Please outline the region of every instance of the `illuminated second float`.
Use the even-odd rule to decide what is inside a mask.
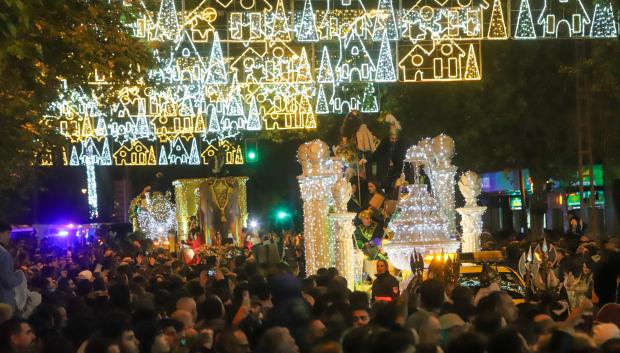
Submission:
[[[438,189],[447,192],[454,189],[453,179],[447,178],[433,178],[434,168],[433,164],[438,161],[445,167],[451,167],[450,162],[454,149],[445,147],[454,145],[448,143],[444,144],[437,142],[433,151],[416,145],[410,148],[407,152],[405,161],[413,165],[414,171],[414,182],[404,187],[405,195],[400,197],[396,211],[390,223],[389,228],[394,234],[392,241],[384,246],[391,263],[397,268],[407,270],[410,266],[410,259],[414,252],[420,254],[457,252],[461,243],[455,239],[455,234],[450,232],[450,222],[445,215],[454,213],[454,203],[451,204],[452,210],[443,209],[451,206],[447,204],[442,205],[438,199]],[[424,168],[431,181],[431,193],[421,178],[420,171]],[[444,141],[450,138],[445,135],[439,135],[434,141]],[[447,184],[438,186],[439,182]]]

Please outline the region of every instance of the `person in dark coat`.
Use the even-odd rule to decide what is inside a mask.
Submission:
[[[386,194],[392,194],[392,190],[394,186],[394,182],[398,179],[402,171],[407,148],[406,143],[399,137],[399,129],[391,127],[389,136],[381,140],[377,148],[367,159],[367,171],[373,163],[376,163],[376,172],[373,177],[381,182],[386,189]]]
[[[372,287],[372,299],[375,301],[386,301],[390,302],[397,299],[399,295],[399,283],[397,279],[388,272],[388,264],[386,260],[381,259],[377,260],[376,267],[377,272],[376,274],[376,278],[373,282]]]
[[[351,191],[352,191],[350,199],[347,204],[347,211],[357,213],[361,211],[363,206],[367,205],[367,190],[368,188],[366,179],[356,177],[352,177],[349,181],[351,185]]]

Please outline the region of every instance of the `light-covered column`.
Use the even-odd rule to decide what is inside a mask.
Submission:
[[[329,148],[323,141],[315,140],[301,145],[298,150],[298,158],[302,168],[302,175],[298,176],[302,200],[304,201],[303,209],[304,213],[304,235],[306,266],[307,275],[315,274],[319,268],[335,266],[335,251],[336,247],[334,234],[330,232],[329,207],[332,201],[331,189],[336,180],[329,155]]]
[[[434,162],[430,170],[430,177],[435,197],[439,203],[441,213],[447,222],[448,232],[452,238],[457,235],[456,224],[455,199],[456,185],[456,175],[457,167],[451,164],[451,160],[454,155],[455,148],[453,139],[445,134],[441,134],[432,139],[432,147]]]
[[[335,265],[341,275],[346,278],[349,289],[353,290],[356,282],[356,268],[361,268],[361,266],[356,266],[356,262],[358,258],[357,253],[362,251],[355,249],[353,242],[353,234],[356,228],[353,224],[353,220],[356,214],[351,212],[347,212],[347,203],[351,196],[351,185],[342,175],[334,184],[331,189],[334,202],[334,212],[330,213],[330,230],[335,238]]]
[[[461,216],[462,238],[462,252],[475,252],[480,250],[480,236],[482,232],[482,225],[483,227],[482,217],[486,210],[486,207],[477,205],[477,198],[481,191],[481,181],[478,175],[472,171],[468,171],[462,175],[458,183],[461,194],[465,197],[466,206],[456,209]]]

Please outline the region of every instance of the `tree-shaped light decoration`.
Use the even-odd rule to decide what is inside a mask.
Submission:
[[[384,37],[381,44],[379,55],[377,62],[376,73],[376,82],[393,82],[397,80],[396,73],[393,60],[389,41],[386,33],[384,33]]]
[[[72,166],[79,166],[80,164],[80,163],[76,148],[75,146],[72,146],[71,151],[69,165]]]
[[[168,165],[167,155],[166,151],[165,146],[162,145],[160,151],[159,159],[158,164],[161,165]]]
[[[108,139],[104,139],[104,142],[100,158],[100,163],[98,164],[108,166],[112,165],[112,160],[109,146]]]
[[[595,6],[592,23],[590,35],[593,38],[614,38],[618,36],[618,33],[616,25],[614,16],[614,12],[611,1],[605,1],[600,3],[596,3]]]
[[[361,111],[366,113],[379,112],[379,107],[377,99],[376,94],[375,95],[376,90],[373,83],[368,83],[364,91],[362,102],[362,106]]]
[[[389,41],[399,40],[399,33],[395,17],[392,0],[379,0],[376,13],[374,30],[372,34],[372,39],[375,41],[382,41],[385,35]]]
[[[208,127],[208,132],[212,133],[215,132],[220,132],[221,129],[219,119],[215,108],[214,106],[211,110]]]
[[[316,42],[319,40],[318,35],[314,13],[311,0],[305,0],[302,15],[299,26],[298,30],[297,39],[300,42]]]
[[[196,117],[196,122],[194,128],[194,132],[197,133],[204,133],[206,130],[205,124],[204,117],[202,113],[201,113],[197,116]]]
[[[306,117],[305,124],[306,128],[316,128],[317,125],[316,120],[315,114],[313,112],[312,106],[307,96],[302,96],[302,97],[300,101],[299,108],[301,113],[306,115]]]
[[[199,165],[201,164],[196,139],[194,138],[193,137],[190,151],[188,164],[193,165]]]
[[[287,14],[284,8],[283,2],[282,0],[278,0],[276,4],[275,13],[272,15],[271,22],[270,32],[268,34],[269,39],[273,41],[280,41],[287,42],[291,40],[290,29],[289,27]]]
[[[517,39],[535,39],[536,35],[532,16],[530,7],[529,0],[522,0],[520,5],[514,37]]]
[[[464,79],[469,80],[480,80],[481,78],[476,57],[475,50],[473,44],[470,44],[468,53],[467,57],[465,70]]]
[[[506,25],[504,19],[501,1],[499,0],[494,0],[492,10],[487,37],[489,39],[507,39],[508,35],[507,34]]]
[[[150,146],[149,151],[147,163],[149,165],[155,165],[157,164],[156,159],[155,151],[153,146]]]
[[[317,77],[317,83],[334,83],[334,75],[328,51],[327,46],[324,46],[322,52],[321,60]]]
[[[257,106],[256,99],[253,95],[251,98],[250,104],[250,108],[248,114],[247,120],[246,129],[250,131],[260,131],[261,129],[261,120],[259,114],[259,112]]]
[[[147,138],[150,136],[150,132],[149,123],[147,117],[143,115],[137,117],[135,129],[135,134],[141,138]]]
[[[178,17],[175,4],[175,0],[161,0],[160,6],[155,29],[154,39],[162,41],[176,41],[180,28],[178,21]]]
[[[214,38],[210,56],[209,59],[206,78],[206,84],[225,84],[228,82],[227,75],[227,71],[223,55],[220,41],[218,32],[214,30]]]
[[[329,106],[327,101],[325,92],[323,84],[319,84],[319,91],[317,97],[316,109],[315,110],[316,114],[328,114],[329,112]]]
[[[233,116],[237,117],[238,116],[245,117],[243,106],[243,98],[242,98],[239,84],[237,83],[236,74],[233,77],[233,83],[228,101],[226,112],[226,116]]]
[[[302,48],[297,64],[297,82],[301,82],[303,83],[307,82],[309,83],[313,81],[312,74],[312,70],[310,65],[308,59],[305,48]]]
[[[97,121],[96,129],[95,130],[95,134],[97,137],[101,137],[109,135],[108,134],[108,132],[105,120],[105,118],[101,117],[99,117]]]

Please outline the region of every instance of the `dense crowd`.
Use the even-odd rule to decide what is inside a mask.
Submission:
[[[617,302],[617,259],[620,249],[616,240],[595,244],[586,239],[578,239],[575,251],[557,262],[551,272],[558,283],[580,283],[564,286],[564,292],[572,291],[567,310],[558,305],[565,297],[539,290],[519,305],[492,280],[476,293],[470,288],[434,278],[413,280],[404,288],[388,273],[385,261],[377,261],[377,278],[370,293],[349,290],[346,279],[334,268],[323,269],[305,278],[299,277],[299,266],[283,263],[257,263],[251,255],[220,259],[214,263],[189,265],[163,250],[146,253],[138,249],[128,252],[97,244],[72,250],[54,248],[31,259],[22,253],[15,259],[11,258],[10,226],[0,223],[0,352],[65,353],[184,353],[207,352],[227,353],[248,352],[271,353],[529,353],[605,353],[620,352],[620,307]],[[521,252],[509,244],[506,248],[507,267]],[[609,279],[614,280],[613,293],[609,294]]]

